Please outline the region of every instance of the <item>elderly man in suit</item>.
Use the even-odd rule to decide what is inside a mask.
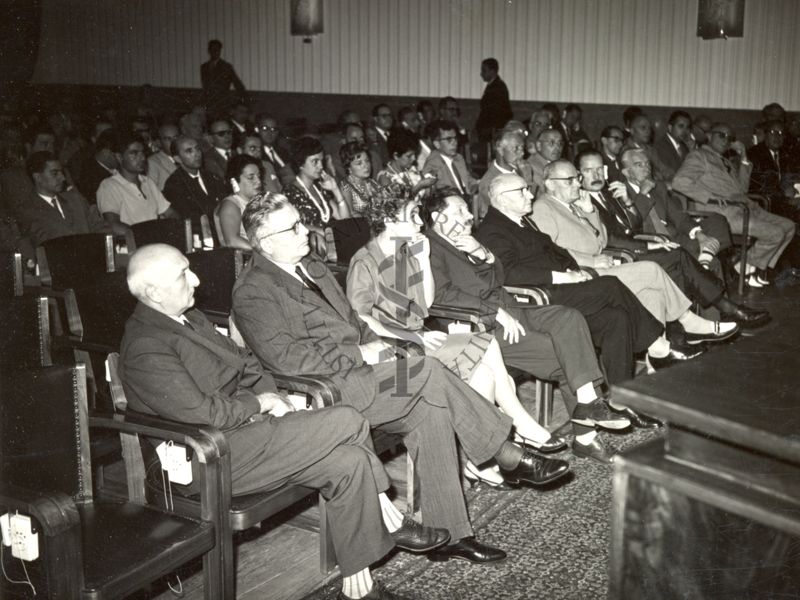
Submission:
[[[34,190],[27,202],[21,207],[19,220],[23,233],[31,238],[32,243],[37,246],[50,239],[71,235],[96,232],[111,233],[112,229],[101,218],[94,207],[90,207],[84,197],[75,189],[64,191],[66,179],[61,163],[52,152],[43,151],[32,153],[26,164],[28,172],[33,182]],[[124,230],[116,230],[120,235],[124,235]]]
[[[743,215],[740,205],[746,205],[750,212],[748,233],[756,241],[747,255],[748,265],[736,265],[737,270],[744,268],[749,275],[748,284],[752,287],[762,287],[769,284],[767,270],[775,267],[781,255],[795,235],[795,224],[788,219],[768,212],[747,197],[752,166],[747,158],[744,145],[737,141],[730,126],[724,123],[715,123],[711,128],[707,144],[689,153],[672,181],[673,189],[703,205],[703,210],[720,214],[726,217],[734,234],[741,234],[743,230]],[[731,149],[741,157],[739,170],[735,171],[731,163],[724,155]]]
[[[679,201],[671,196],[663,182],[654,182],[650,177],[649,158],[644,150],[630,149],[622,153],[628,160],[626,173],[636,179],[627,181],[627,185],[621,182],[613,182],[607,187],[600,153],[593,150],[584,151],[576,157],[576,164],[582,176],[582,199],[596,211],[606,229],[610,246],[630,250],[637,260],[651,261],[660,265],[687,296],[705,307],[714,306],[720,311],[723,320],[735,321],[750,326],[762,325],[768,314],[735,304],[727,298],[723,281],[699,262],[682,244],[697,245],[696,238],[704,243],[702,259],[710,263],[719,248],[719,242],[706,236],[699,225],[691,220],[683,211]],[[652,234],[652,241],[636,239],[646,231]],[[716,224],[721,236],[727,229],[727,223]],[[671,222],[675,235],[667,227]]]
[[[505,83],[499,76],[499,62],[494,58],[485,58],[481,64],[480,75],[483,81],[487,84],[480,101],[480,111],[476,123],[476,128],[480,142],[491,143],[494,130],[504,127],[507,122],[513,118],[513,112],[511,108],[508,88]]]
[[[463,195],[472,195],[477,191],[478,182],[469,172],[464,157],[458,153],[458,126],[451,121],[435,120],[428,127],[434,149],[427,158],[422,170],[423,174],[434,175],[437,179],[436,187],[454,188]]]
[[[632,118],[630,126],[630,135],[622,147],[623,151],[630,148],[644,150],[653,166],[653,175],[656,180],[660,181],[671,182],[675,172],[661,160],[653,144],[653,127],[650,119],[645,113],[639,113]]]
[[[481,222],[490,206],[489,188],[494,179],[504,174],[516,174],[523,178],[535,195],[536,188],[533,178],[533,171],[529,164],[523,160],[525,140],[522,134],[516,131],[503,129],[497,137],[494,148],[495,157],[484,175],[479,182],[478,188],[479,192],[479,214],[475,215]]]
[[[121,346],[119,374],[131,409],[184,423],[209,425],[222,430],[231,448],[231,487],[234,495],[265,492],[287,485],[303,485],[318,490],[326,500],[332,540],[343,577],[343,589],[340,598],[397,598],[379,585],[374,585],[368,567],[396,546],[414,551],[428,551],[447,542],[447,531],[424,528],[398,512],[384,493],[390,483],[372,445],[367,421],[355,410],[342,406],[298,412],[278,390],[270,373],[262,369],[252,354],[218,333],[202,312],[193,308],[195,289],[200,282],[179,250],[163,244],[143,246],[131,256],[127,274],[128,287],[139,303],[127,323]]]
[[[507,482],[539,484],[556,480],[568,471],[567,462],[540,457],[508,441],[512,419],[504,416],[435,359],[422,357],[394,360],[395,351],[358,318],[335,279],[324,263],[309,255],[308,232],[298,212],[283,195],[254,197],[243,213],[243,224],[254,250],[253,259],[237,281],[233,293],[233,318],[245,341],[266,368],[283,373],[314,373],[329,377],[341,391],[343,402],[361,412],[373,427],[402,436],[409,453],[414,458],[421,484],[421,510],[425,523],[449,530],[453,542],[430,556],[440,561],[456,557],[479,563],[501,560],[505,553],[475,540],[461,493],[455,436],[469,459],[476,465],[495,459]]]
[[[558,381],[573,422],[586,428],[602,427],[614,430],[629,427],[628,417],[612,413],[596,392],[604,381],[596,358],[589,328],[578,310],[562,306],[535,306],[519,302],[503,288],[504,274],[501,262],[471,235],[472,217],[463,199],[453,190],[441,190],[424,201],[422,212],[431,246],[430,260],[435,282],[435,302],[477,311],[495,326],[495,337],[500,345],[505,363],[541,379]],[[581,436],[573,444],[572,451],[577,456],[591,458],[604,463],[611,463],[613,452],[608,451],[595,437]]]
[[[686,332],[686,341],[691,344],[720,341],[730,338],[738,332],[738,325],[733,322],[714,322],[702,318],[690,311],[691,302],[664,270],[656,262],[646,261],[615,265],[614,259],[604,253],[608,239],[606,229],[589,196],[581,194],[580,182],[581,176],[571,163],[561,160],[548,165],[545,170],[545,184],[546,194],[535,202],[533,208],[533,220],[542,232],[546,233],[555,243],[569,251],[579,265],[594,269],[600,274],[609,274],[618,277],[637,297],[642,304],[662,323],[678,320]],[[674,360],[685,360],[698,354],[673,348],[669,356]],[[660,357],[650,354],[647,361],[654,367],[658,367]]]
[[[172,142],[178,137],[180,133],[178,127],[171,123],[161,124],[158,130],[160,149],[148,158],[147,174],[155,182],[159,189],[163,191],[166,182],[170,175],[175,172],[178,167],[171,153]]]
[[[172,155],[179,168],[168,178],[164,187],[164,195],[181,218],[191,218],[194,232],[200,233],[200,217],[206,215],[211,225],[214,221],[213,216],[214,210],[218,204],[227,194],[227,189],[222,178],[203,167],[203,152],[197,139],[180,135],[172,144]]]
[[[547,129],[540,133],[535,142],[536,150],[536,154],[531,154],[527,161],[532,169],[534,182],[539,190],[542,187],[544,178],[544,170],[547,164],[562,157],[565,145],[565,141],[560,129]]]

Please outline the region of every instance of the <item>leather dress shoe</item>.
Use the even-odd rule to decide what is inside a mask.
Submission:
[[[544,453],[552,453],[560,451],[567,447],[567,441],[564,437],[553,434],[551,434],[550,438],[546,441],[542,443],[538,443],[533,440],[519,436],[523,441],[519,444],[529,450]]]
[[[500,469],[502,475],[508,484],[515,485],[523,483],[534,485],[544,485],[554,481],[567,474],[569,470],[569,465],[566,461],[542,457],[526,450],[515,469]]]
[[[604,401],[597,399],[588,404],[578,403],[573,413],[571,420],[574,423],[588,427],[600,427],[605,429],[614,430],[624,429],[630,426],[629,420],[624,416],[612,413]]]
[[[734,327],[724,330],[722,326],[724,322],[714,321],[714,331],[709,333],[685,333],[685,340],[687,344],[694,345],[704,343],[716,343],[728,340],[734,337],[740,332],[741,328],[738,323],[732,322]]]
[[[703,354],[705,350],[701,348],[682,348],[672,345],[670,351],[666,356],[657,358],[647,354],[646,358],[646,362],[649,368],[655,371],[661,370],[697,357]]]
[[[596,436],[590,444],[582,444],[576,441],[573,442],[572,451],[575,456],[583,458],[590,458],[602,464],[612,464],[615,451],[607,449]]]
[[[473,535],[459,540],[456,543],[442,547],[432,552],[427,556],[429,560],[438,562],[442,561],[446,561],[452,558],[460,559],[475,563],[488,563],[501,561],[505,559],[507,555],[504,551],[481,543]]]
[[[664,425],[660,420],[659,420],[634,411],[627,407],[620,409],[611,406],[610,409],[627,417],[634,427],[645,429],[656,429]]]
[[[450,535],[447,529],[430,527],[424,526],[405,514],[401,528],[390,534],[397,547],[410,552],[423,553],[430,551],[447,543],[450,539]]]
[[[372,590],[360,600],[411,600],[411,598],[407,596],[401,596],[386,589],[381,582],[375,581]],[[337,596],[337,600],[353,600],[340,591]]]
[[[720,314],[721,321],[733,321],[738,323],[741,327],[746,329],[759,327],[768,323],[771,319],[770,315],[768,311],[755,309],[742,305],[738,305],[734,311]]]

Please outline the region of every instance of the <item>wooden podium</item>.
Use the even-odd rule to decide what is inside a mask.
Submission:
[[[619,455],[615,461],[609,599],[708,599],[800,598],[800,318],[782,320],[777,328],[707,354],[695,361],[614,387],[614,401],[667,421],[665,436]]]

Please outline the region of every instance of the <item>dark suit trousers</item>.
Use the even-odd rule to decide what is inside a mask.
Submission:
[[[589,281],[579,283],[545,286],[553,304],[568,306],[579,310],[586,320],[595,346],[599,348],[608,383],[613,384],[630,379],[634,374],[634,353],[643,351],[662,334],[663,327],[637,299],[634,294],[614,276],[601,276]]]
[[[516,307],[507,310],[521,322],[526,333],[516,344],[509,344],[503,337],[503,329],[499,325],[495,330],[495,336],[501,348],[506,365],[525,371],[540,379],[558,382],[569,414],[574,411],[577,401],[574,391],[585,384],[602,381],[603,376],[598,365],[589,329],[585,320],[578,310],[564,306],[533,306],[524,308]]]
[[[699,302],[703,307],[707,307],[718,301],[725,292],[724,284],[712,273],[704,269],[697,260],[681,247],[670,251],[660,251],[648,252],[642,255],[638,255],[637,258],[657,263],[665,270],[674,282],[692,301]]]
[[[476,465],[492,459],[509,436],[512,420],[479,395],[434,358],[422,357],[374,365],[373,370],[379,385],[375,401],[361,413],[371,425],[389,433],[401,435],[415,466],[420,482],[420,499],[423,522],[429,526],[448,528],[454,541],[473,534],[461,488],[456,441],[456,436],[466,454]]]
[[[384,525],[377,495],[388,488],[389,482],[380,460],[374,453],[368,422],[354,409],[342,406],[316,411],[297,411],[278,418],[267,416],[262,420],[225,433],[231,449],[233,494],[238,495],[267,491],[286,485],[301,485],[318,490],[326,500],[331,537],[343,576],[352,575],[380,559],[395,546]]]

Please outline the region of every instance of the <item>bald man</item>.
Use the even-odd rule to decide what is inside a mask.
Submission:
[[[230,446],[232,491],[236,495],[269,491],[287,485],[302,485],[318,490],[327,501],[328,521],[337,559],[344,577],[341,598],[396,598],[393,594],[372,583],[369,566],[396,546],[418,552],[429,551],[449,541],[447,530],[426,528],[401,515],[382,492],[388,488],[389,481],[372,446],[368,423],[356,410],[341,406],[298,412],[278,390],[271,375],[263,370],[251,354],[217,332],[200,310],[192,309],[198,278],[190,269],[189,261],[172,246],[157,244],[142,247],[131,256],[127,278],[130,291],[139,300],[134,313],[127,322],[120,353],[120,376],[131,409],[180,422],[213,426],[223,431]]]

